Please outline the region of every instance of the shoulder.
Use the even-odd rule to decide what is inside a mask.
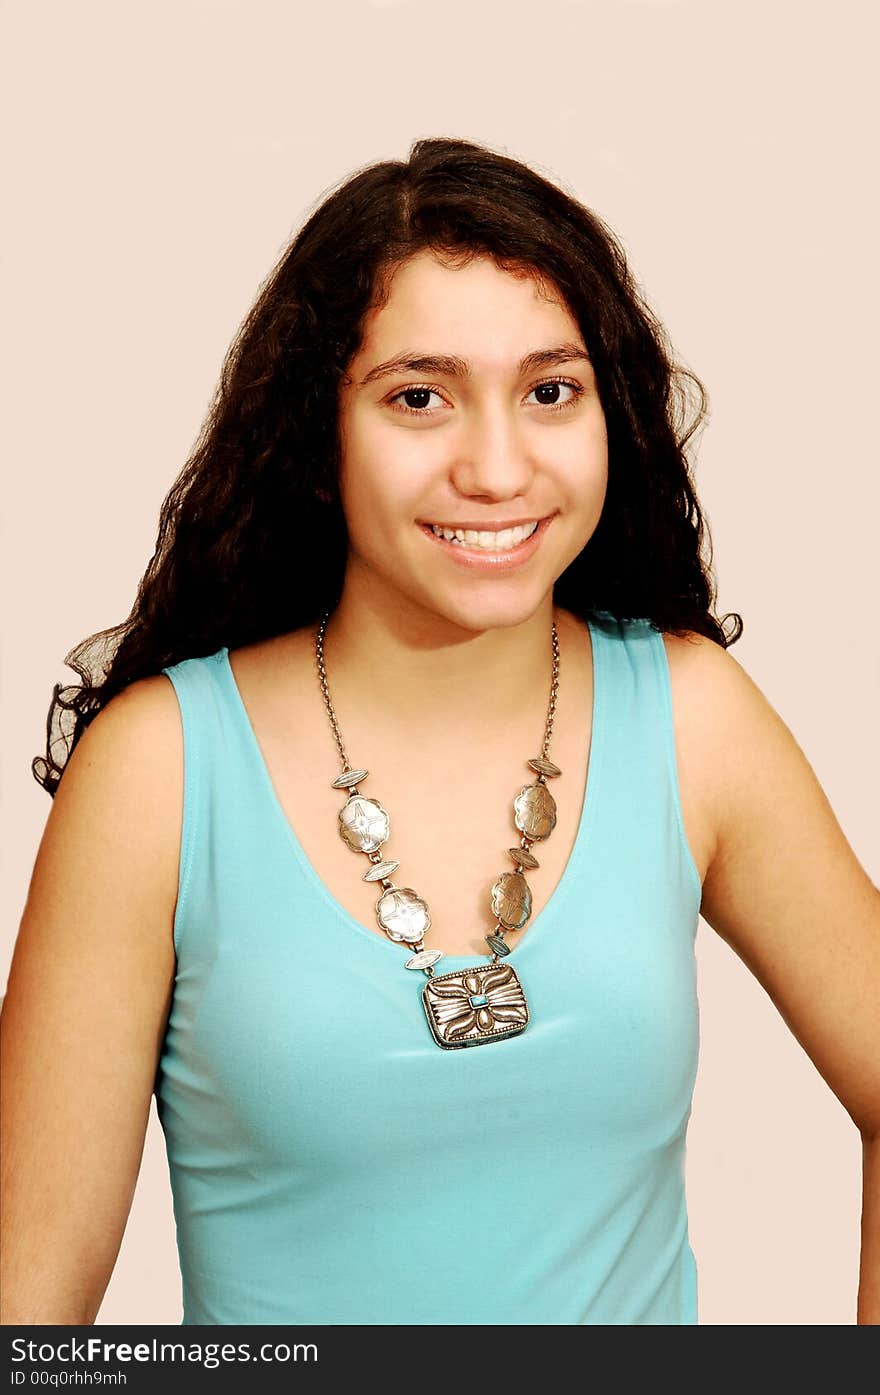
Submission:
[[[84,730],[69,758],[56,797],[65,787],[91,779],[113,780],[136,776],[139,782],[158,784],[167,777],[181,752],[182,734],[178,703],[171,680],[164,673],[136,680],[111,698]]]
[[[668,662],[671,682],[676,688],[681,704],[688,706],[690,715],[695,716],[700,711],[709,719],[736,700],[737,690],[744,671],[731,654],[720,643],[700,633],[688,631],[679,634],[663,633],[662,638]]]
[[[668,664],[674,728],[680,775],[701,833],[705,865],[710,868],[718,853],[725,835],[730,790],[743,742],[747,741],[749,724],[761,720],[762,695],[733,655],[718,642],[702,634],[690,630],[680,634],[662,633]]]
[[[728,649],[704,635],[688,632],[682,636],[663,633],[663,640],[669,664],[670,678],[681,707],[706,743],[705,755],[717,741],[727,754],[726,768],[732,771],[742,769],[742,743],[763,734],[766,740],[779,735],[785,724],[751,675]]]
[[[760,830],[767,831],[759,809],[768,799],[779,817],[785,798],[808,798],[816,791],[816,779],[791,730],[753,677],[728,649],[704,636],[690,633],[683,637],[663,634],[668,659],[677,733],[692,769],[699,772],[700,791],[714,835],[713,863],[751,845]]]
[[[72,856],[102,858],[111,845],[118,861],[151,883],[157,899],[173,905],[176,898],[177,866],[182,822],[183,782],[183,733],[178,701],[168,676],[161,674],[138,679],[110,699],[83,731],[66,762],[47,823],[47,835]],[[79,831],[88,832],[87,847],[79,848]]]
[[[716,699],[722,697],[725,686],[731,682],[732,667],[740,667],[723,646],[705,635],[692,631],[686,631],[681,634],[661,633],[667,657],[671,679],[683,689],[682,700],[690,696],[704,701],[710,695]]]
[[[118,1003],[126,1002],[134,1009],[127,1015],[132,1031],[149,1028],[149,1046],[159,1029],[173,975],[173,930],[182,811],[182,743],[174,693],[164,674],[137,681],[108,701],[81,733],[66,762],[38,845],[10,973],[10,992],[29,1002],[42,1027],[52,1020],[68,1025],[67,1044],[77,1036],[70,1025],[78,1011],[94,1033],[89,1042],[119,1025]]]

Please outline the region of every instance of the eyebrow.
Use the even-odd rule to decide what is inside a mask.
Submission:
[[[360,382],[360,386],[365,386],[387,376],[407,371],[461,378],[471,378],[471,366],[468,361],[454,355],[427,353],[404,352],[378,365],[369,371]],[[575,343],[565,343],[557,346],[536,350],[526,354],[519,362],[517,370],[519,377],[533,371],[569,362],[590,361],[583,347]]]

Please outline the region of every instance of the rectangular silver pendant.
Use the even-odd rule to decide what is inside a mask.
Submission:
[[[508,962],[498,964],[491,962],[431,977],[421,993],[430,1030],[437,1044],[444,1048],[468,1047],[508,1038],[523,1031],[529,1020],[529,1008],[522,985],[513,967]]]

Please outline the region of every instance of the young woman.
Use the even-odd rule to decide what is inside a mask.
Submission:
[[[791,733],[738,664],[717,618],[685,448],[704,410],[688,425],[686,385],[610,231],[584,207],[524,165],[465,141],[419,140],[408,158],[363,168],[314,211],[268,280],[231,350],[203,436],[162,508],[157,549],[106,668],[81,647],[67,658],[84,683],[53,693],[47,754],[33,770],[54,800],[35,866],[2,1012],[5,1322],[92,1323],[127,1223],[153,1090],[169,1154],[187,1323],[688,1324],[697,1322],[696,1268],[688,1237],[683,1162],[699,1042],[693,942],[700,913],[752,968],[864,1137],[864,1229],[858,1322],[880,1318],[880,1198],[878,1194],[880,901]]]

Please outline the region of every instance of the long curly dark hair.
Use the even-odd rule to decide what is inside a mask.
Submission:
[[[707,396],[697,376],[674,362],[664,330],[639,293],[620,243],[600,218],[563,189],[517,160],[466,140],[437,138],[414,141],[407,160],[386,160],[360,168],[317,206],[269,273],[226,355],[217,389],[196,444],[161,506],[156,546],[126,621],[82,640],[63,660],[82,679],[80,686],[54,686],[46,727],[47,753],[32,760],[33,776],[53,798],[67,760],[87,724],[124,687],[182,659],[240,646],[315,622],[340,596],[349,538],[338,492],[337,392],[359,344],[366,311],[385,302],[389,274],[405,259],[426,248],[461,262],[486,254],[502,269],[527,270],[560,293],[583,333],[595,374],[608,432],[608,484],[602,515],[593,536],[555,583],[554,600],[584,618],[602,610],[621,620],[639,617],[670,633],[700,632],[726,648],[742,635],[738,613],[715,619],[710,536],[693,488],[686,448],[706,416]]]

